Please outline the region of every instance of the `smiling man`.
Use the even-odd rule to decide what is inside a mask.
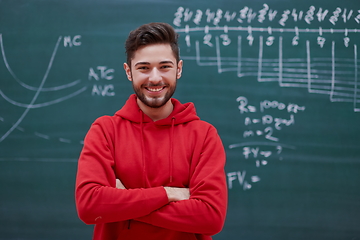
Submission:
[[[149,23],[131,32],[126,42],[127,61],[124,66],[127,77],[132,83],[135,94],[131,95],[123,107],[113,116],[103,116],[96,120],[92,125],[86,136],[83,149],[80,155],[76,180],[76,205],[79,216],[86,224],[95,224],[94,240],[148,239],[167,239],[171,240],[196,239],[211,239],[211,236],[221,231],[225,220],[227,205],[227,190],[224,171],[225,155],[223,146],[215,128],[210,124],[199,119],[196,113],[193,103],[181,103],[172,97],[176,88],[177,80],[181,77],[183,62],[179,57],[178,36],[172,27],[165,23]]]
[[[174,93],[176,88],[177,79],[179,79],[181,75],[183,62],[176,59],[169,44],[162,43],[159,43],[138,49],[130,62],[123,64],[128,78],[132,82],[135,93],[137,96],[137,102],[139,106],[144,112],[144,113],[153,118],[151,115],[162,113],[163,116],[156,117],[152,120],[158,120],[167,117],[172,110],[173,105],[170,99]]]

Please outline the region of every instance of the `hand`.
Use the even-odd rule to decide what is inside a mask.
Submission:
[[[125,187],[119,179],[116,179],[116,188],[119,189],[127,189]]]
[[[190,197],[190,193],[189,188],[182,188],[168,187],[164,187],[165,190],[167,194],[170,203],[171,202],[184,200],[188,200]]]
[[[190,193],[189,188],[184,188],[168,187],[164,187],[165,190],[167,194],[170,203],[171,202],[175,201],[188,200],[190,197]],[[119,189],[126,189],[122,182],[121,183],[120,179],[116,179],[116,188]]]

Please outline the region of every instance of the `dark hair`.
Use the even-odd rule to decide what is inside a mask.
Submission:
[[[134,56],[135,52],[140,48],[144,46],[155,44],[170,44],[172,50],[177,62],[180,60],[179,54],[178,39],[178,35],[172,26],[166,23],[150,23],[141,26],[135,30],[131,31],[126,41],[125,46],[127,57],[127,64],[131,67],[131,60]]]

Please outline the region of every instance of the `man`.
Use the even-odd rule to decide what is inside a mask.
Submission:
[[[163,23],[150,23],[142,26],[131,32],[126,42],[127,62],[124,66],[127,77],[132,83],[135,92],[115,115],[101,117],[94,122],[86,136],[83,149],[79,159],[76,183],[76,203],[79,216],[86,224],[95,224],[94,240],[142,239],[175,239],[211,239],[211,236],[221,231],[225,219],[227,204],[227,190],[224,171],[225,155],[223,146],[215,128],[210,124],[200,120],[192,103],[181,104],[178,100],[171,98],[175,90],[177,81],[181,76],[183,63],[180,59],[176,33],[170,25]]]

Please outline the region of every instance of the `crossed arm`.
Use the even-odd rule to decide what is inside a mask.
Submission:
[[[164,187],[165,190],[169,201],[170,202],[185,200],[188,200],[190,197],[190,193],[189,188],[184,188],[168,187]],[[118,179],[116,179],[116,188],[119,189],[126,189],[122,182]]]

